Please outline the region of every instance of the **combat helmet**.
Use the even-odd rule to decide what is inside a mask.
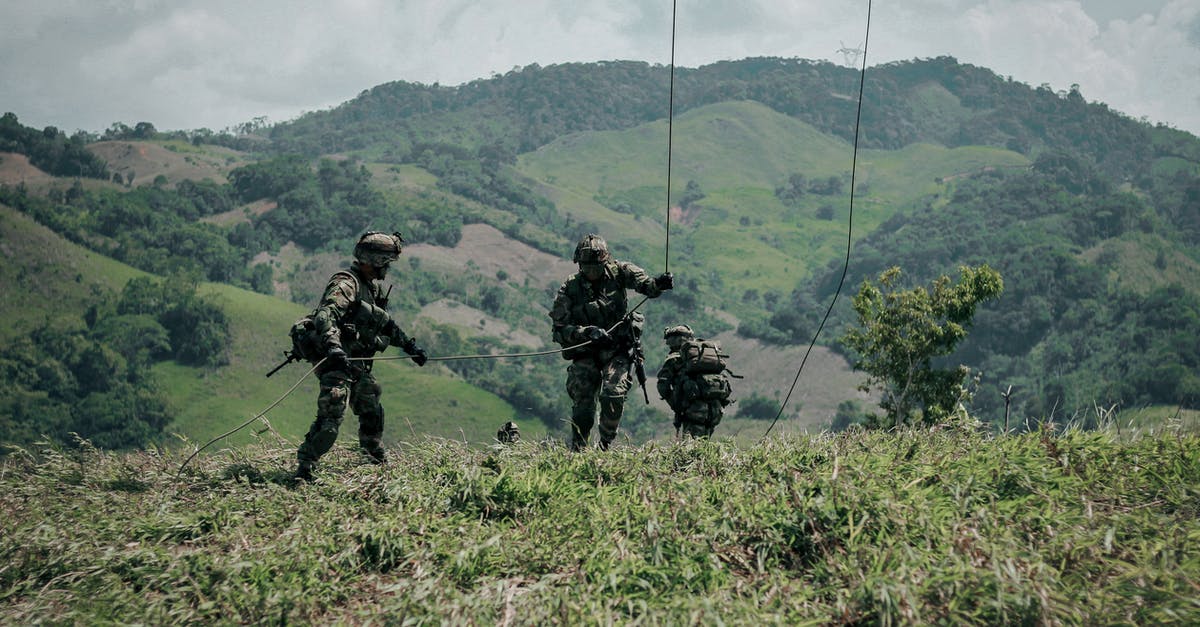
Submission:
[[[693,331],[686,323],[665,328],[663,337],[666,343],[671,350],[678,350],[683,343],[688,340],[694,339],[695,336]]]
[[[355,246],[353,255],[356,260],[362,263],[377,267],[385,266],[397,259],[401,252],[401,246],[404,241],[400,233],[396,232],[389,235],[381,232],[370,231],[363,234]]]
[[[575,250],[573,261],[579,264],[602,264],[608,261],[610,257],[606,241],[598,235],[594,234],[586,234],[579,242]]]
[[[690,326],[684,324],[664,328],[664,339],[669,339],[673,337],[683,337],[686,339],[694,338],[694,333]]]

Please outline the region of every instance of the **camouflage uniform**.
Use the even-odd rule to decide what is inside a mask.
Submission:
[[[558,292],[550,312],[553,340],[565,348],[588,342],[587,332],[592,329],[608,330],[624,318],[628,309],[627,288],[653,298],[673,286],[669,274],[650,278],[643,269],[633,264],[609,259],[605,242],[597,236],[589,235],[577,246],[576,259],[582,270],[564,282]],[[599,405],[599,445],[605,450],[616,436],[625,398],[633,383],[631,348],[635,339],[627,322],[615,329],[613,335],[563,353],[564,358],[573,360],[568,369],[566,387],[573,404],[571,449],[578,450],[586,447]],[[585,244],[589,241],[603,249],[597,264],[589,264],[598,259],[587,257]],[[593,281],[585,275],[585,265],[600,265],[599,277]],[[580,249],[586,251],[581,259]]]
[[[685,325],[667,328],[664,335],[670,349],[668,356],[658,371],[656,386],[660,397],[668,403],[674,413],[674,425],[677,436],[681,434],[699,438],[711,436],[722,418],[725,404],[720,401],[689,398],[688,389],[689,377],[684,370],[684,360],[679,350],[683,340],[694,337],[690,328]]]
[[[383,307],[381,288],[356,265],[332,275],[313,317],[315,331],[326,354],[339,350],[352,358],[370,358],[390,345],[399,347],[415,357],[420,366],[425,362],[425,354],[408,335],[404,333]],[[317,369],[320,385],[316,417],[297,452],[298,466],[297,476],[309,478],[319,458],[332,448],[348,405],[359,418],[359,442],[364,451],[379,463],[385,460],[382,438],[384,427],[384,411],[380,402],[381,388],[372,374],[372,360],[338,362],[328,358]]]

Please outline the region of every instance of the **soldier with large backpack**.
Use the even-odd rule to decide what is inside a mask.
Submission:
[[[377,463],[386,461],[382,441],[384,423],[384,411],[380,401],[381,388],[371,373],[373,362],[368,359],[390,346],[397,346],[410,355],[419,367],[427,362],[426,352],[398,326],[386,309],[387,299],[377,281],[384,279],[391,264],[399,257],[403,240],[399,233],[387,234],[373,231],[363,234],[354,248],[354,261],[349,269],[337,272],[330,279],[315,311],[295,324],[292,329],[293,355],[313,363],[321,362],[317,369],[320,385],[317,415],[297,453],[298,465],[295,478],[311,482],[318,459],[333,446],[347,406],[351,407],[359,419],[359,444],[371,460]]]
[[[675,416],[674,424],[677,436],[681,434],[699,438],[710,436],[723,417],[723,409],[732,402],[726,356],[715,341],[696,338],[691,328],[685,324],[664,329],[664,339],[670,351],[657,376],[657,387],[660,397],[667,401]]]
[[[550,312],[553,340],[566,349],[561,355],[572,362],[568,368],[567,390],[572,402],[571,449],[577,451],[586,447],[599,405],[599,447],[606,450],[616,436],[626,396],[632,385],[632,370],[640,356],[641,315],[635,312],[628,315],[627,288],[652,298],[673,287],[673,276],[668,272],[653,278],[635,264],[611,259],[605,239],[592,233],[583,237],[575,249],[574,260],[579,266],[579,272],[568,278],[559,289]]]

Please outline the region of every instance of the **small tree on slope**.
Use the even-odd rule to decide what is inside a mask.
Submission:
[[[850,328],[841,341],[860,356],[854,368],[868,374],[869,378],[864,388],[879,384],[884,395],[879,406],[886,411],[885,426],[900,425],[917,418],[931,425],[951,414],[962,396],[968,369],[963,366],[950,370],[934,369],[931,364],[933,358],[950,354],[961,340],[965,338],[978,304],[998,296],[1004,290],[1001,274],[986,265],[976,267],[962,266],[960,281],[952,286],[950,278],[944,275],[934,280],[929,289],[922,287],[904,290],[895,287],[902,272],[895,266],[881,273],[876,284],[866,279],[852,302],[858,318],[858,326]]]

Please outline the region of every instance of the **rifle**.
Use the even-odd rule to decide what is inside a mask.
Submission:
[[[270,377],[285,366],[293,362],[301,360],[301,357],[294,351],[284,351],[285,360],[266,373],[266,377]]]
[[[646,387],[646,383],[647,377],[644,366],[644,355],[639,338],[637,342],[631,350],[631,356],[633,360],[636,376],[643,393],[646,404],[650,404]]]
[[[643,392],[643,397],[648,406],[650,403],[646,386],[647,377],[644,366],[645,357],[641,342],[641,332],[640,325],[633,324],[633,312],[631,312],[623,318],[621,324],[628,324],[631,341],[629,349],[629,353],[639,385]]]

